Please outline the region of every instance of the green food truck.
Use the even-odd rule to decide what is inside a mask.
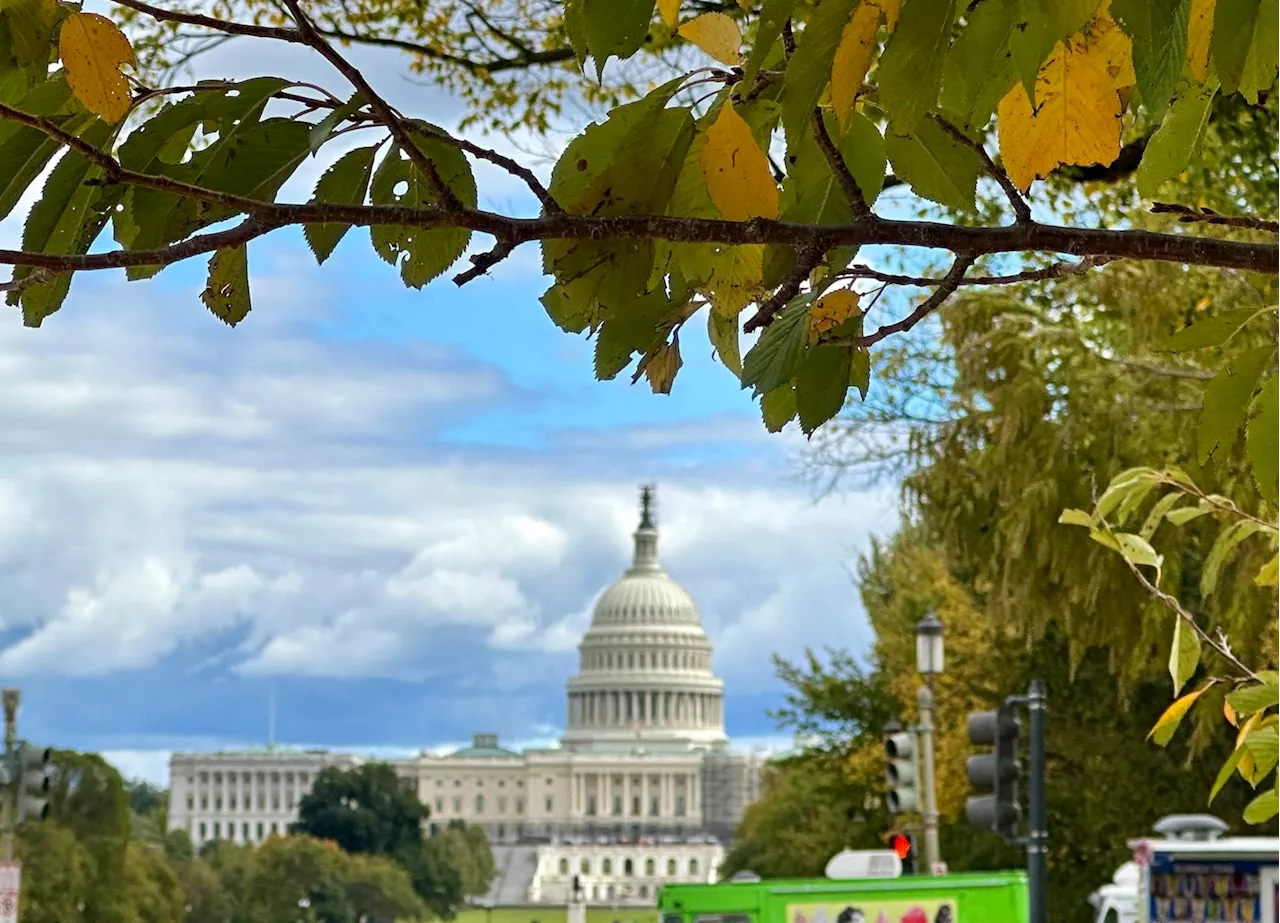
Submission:
[[[657,899],[658,923],[1028,923],[1027,877],[1024,872],[999,872],[903,877],[896,853],[875,851],[844,852],[830,862],[827,878],[762,880],[747,872],[728,882],[712,884],[664,884]]]

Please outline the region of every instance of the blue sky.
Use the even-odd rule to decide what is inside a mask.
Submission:
[[[0,327],[6,398],[0,402],[0,677],[24,689],[20,734],[60,746],[106,751],[128,773],[162,781],[168,752],[260,743],[274,687],[279,741],[377,753],[443,747],[485,730],[517,743],[554,739],[563,719],[563,689],[594,599],[627,566],[640,482],[658,483],[664,563],[694,596],[716,651],[715,668],[726,680],[728,731],[748,746],[774,739],[764,710],[779,701],[768,657],[828,644],[865,650],[870,638],[847,568],[873,536],[896,527],[895,486],[817,501],[797,476],[798,433],[768,436],[749,397],[713,358],[702,327],[681,338],[684,364],[672,396],[654,396],[645,385],[592,380],[591,342],[562,334],[543,314],[537,250],[525,247],[492,274],[460,289],[444,278],[419,291],[406,290],[357,229],[320,270],[295,231],[280,233],[250,248],[254,311],[234,332],[208,314],[199,301],[204,259],[171,268],[150,282],[126,284],[116,273],[78,278],[65,308],[33,332],[11,310]],[[393,58],[368,58],[367,71],[401,97],[426,95],[441,123],[458,116],[458,104],[404,83]],[[528,197],[506,177],[478,170],[487,205],[526,211]],[[206,63],[210,75],[239,76],[253,60],[244,47]],[[324,164],[316,162],[285,191],[302,199]],[[280,59],[277,71],[314,79],[313,65]],[[0,246],[14,244],[20,224],[0,222]]]

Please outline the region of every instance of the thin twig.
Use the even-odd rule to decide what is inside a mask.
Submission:
[[[1203,223],[1244,229],[1257,230],[1280,234],[1280,222],[1247,216],[1226,216],[1206,207],[1196,208],[1179,204],[1165,203],[1155,203],[1150,210],[1154,213],[1178,214],[1181,223]]]
[[[206,15],[167,10],[138,0],[114,0],[112,1],[161,21],[180,22],[234,35],[272,39],[301,44],[305,42],[297,30],[278,27],[268,27],[222,20]]]
[[[840,152],[832,140],[823,120],[822,109],[815,108],[812,115],[812,126],[817,143],[835,176],[849,204],[855,219],[869,215],[871,210],[861,189]]]
[[[951,268],[928,298],[915,308],[908,316],[897,322],[882,326],[870,334],[860,337],[833,338],[830,343],[858,347],[866,349],[891,335],[907,332],[939,307],[961,284],[965,274],[975,261],[977,256],[969,253],[958,253]]]
[[[821,260],[827,248],[822,243],[813,242],[797,251],[795,265],[782,283],[768,299],[762,303],[756,312],[743,326],[743,331],[747,333],[768,325],[777,313],[782,310],[791,299],[795,297],[804,281]]]
[[[950,135],[959,142],[974,151],[979,157],[987,174],[999,184],[1009,201],[1014,213],[1016,223],[1023,224],[1032,222],[1032,213],[1029,205],[1013,183],[1006,171],[995,164],[983,145],[970,138],[955,126],[935,113],[932,118]]]
[[[1025,282],[1050,280],[1083,274],[1109,261],[1107,257],[1089,257],[1073,263],[1057,262],[1043,268],[998,276],[974,276],[962,278],[960,285],[967,286],[1009,285]],[[865,266],[855,265],[840,271],[837,275],[842,278],[867,278],[889,284],[925,287],[939,286],[945,282],[945,278],[911,276],[887,273]]]

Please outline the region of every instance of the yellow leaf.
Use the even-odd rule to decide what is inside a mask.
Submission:
[[[721,248],[714,256],[707,260],[708,278],[703,288],[710,294],[713,311],[722,317],[735,318],[747,304],[751,303],[763,289],[763,245],[748,244]]]
[[[1148,735],[1157,745],[1164,746],[1169,742],[1186,714],[1198,698],[1217,681],[1212,680],[1197,690],[1182,696],[1173,702],[1160,717]]]
[[[739,52],[742,42],[742,36],[738,26],[730,17],[723,13],[713,12],[700,15],[680,26],[677,33],[717,60],[728,65],[736,65],[741,63],[741,56]]]
[[[710,197],[723,216],[729,220],[744,221],[754,217],[777,218],[779,205],[778,191],[766,157],[757,145],[749,126],[733,108],[731,103],[726,102],[715,122],[708,128],[706,141],[700,157],[703,174]]]
[[[662,19],[668,28],[674,28],[678,21],[679,14],[680,0],[658,0],[658,6]]]
[[[1224,715],[1227,721],[1234,727],[1238,727],[1238,717],[1235,711],[1228,701],[1224,700],[1223,705]]]
[[[1191,0],[1189,15],[1188,42],[1186,57],[1187,67],[1196,81],[1203,84],[1208,76],[1210,45],[1216,4],[1216,0]]]
[[[849,289],[839,289],[821,297],[809,310],[809,336],[811,342],[815,342],[823,335],[833,330],[851,317],[858,308],[859,298],[857,293]]]
[[[1103,11],[1085,27],[1082,33],[1072,37],[1072,47],[1089,47],[1095,55],[1100,57],[1116,88],[1121,89],[1133,86],[1136,82],[1136,75],[1133,68],[1132,41],[1120,28],[1104,7]]]
[[[1103,26],[1091,34],[1098,44],[1079,35],[1073,36],[1068,45],[1058,43],[1042,66],[1036,81],[1037,106],[1033,108],[1022,83],[1016,83],[999,105],[998,145],[1006,170],[1016,186],[1025,191],[1036,178],[1044,177],[1063,164],[1111,164],[1119,154],[1121,134],[1121,106],[1116,82],[1124,77],[1129,49]]]
[[[79,12],[68,17],[61,27],[59,43],[60,56],[65,68],[67,81],[75,97],[88,109],[108,122],[117,122],[127,114],[132,103],[128,82],[120,69],[123,65],[135,63],[134,52],[127,38],[110,20],[100,14]]]
[[[843,131],[849,114],[853,110],[857,92],[862,86],[869,68],[882,13],[878,6],[870,2],[863,2],[855,9],[849,22],[844,28],[840,42],[834,55],[830,88],[831,104],[840,126]]]
[[[901,0],[864,0],[878,7],[882,13],[885,23],[887,29],[892,32],[896,27],[899,18],[901,5]]]
[[[747,13],[752,13],[752,4],[751,0],[738,0],[740,8]]]
[[[652,391],[656,394],[669,394],[677,373],[682,364],[678,343],[664,343],[653,355],[645,365],[644,373],[651,386]]]

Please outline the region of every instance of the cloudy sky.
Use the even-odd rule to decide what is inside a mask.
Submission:
[[[779,700],[768,657],[828,644],[865,650],[869,632],[847,569],[872,534],[892,532],[897,518],[894,486],[817,501],[795,476],[800,434],[767,435],[749,398],[713,359],[704,333],[682,337],[685,364],[672,395],[592,379],[591,343],[558,332],[537,303],[545,286],[534,249],[525,248],[490,276],[459,289],[444,278],[420,292],[406,290],[357,229],[319,270],[297,232],[283,232],[250,247],[254,311],[232,332],[199,303],[205,260],[168,269],[151,282],[129,283],[116,273],[80,276],[63,311],[32,331],[9,309],[0,324],[4,400],[0,402],[0,678],[23,689],[20,734],[55,745],[107,751],[126,772],[163,782],[168,752],[263,743],[274,689],[278,741],[390,754],[444,746],[490,730],[513,742],[553,739],[563,722],[563,689],[595,597],[627,566],[640,482],[658,483],[664,564],[697,600],[726,686],[729,733],[753,744],[774,733],[764,710]],[[398,104],[429,103],[433,120],[450,125],[462,113],[456,102],[404,82],[394,58],[365,57],[362,62]],[[484,206],[528,211],[529,199],[508,177],[478,170]],[[205,75],[240,76],[257,57],[248,44],[204,64]],[[321,67],[280,56],[275,72],[339,85]],[[325,163],[309,164],[285,192],[303,199]],[[22,215],[0,223],[0,246],[16,246]]]

